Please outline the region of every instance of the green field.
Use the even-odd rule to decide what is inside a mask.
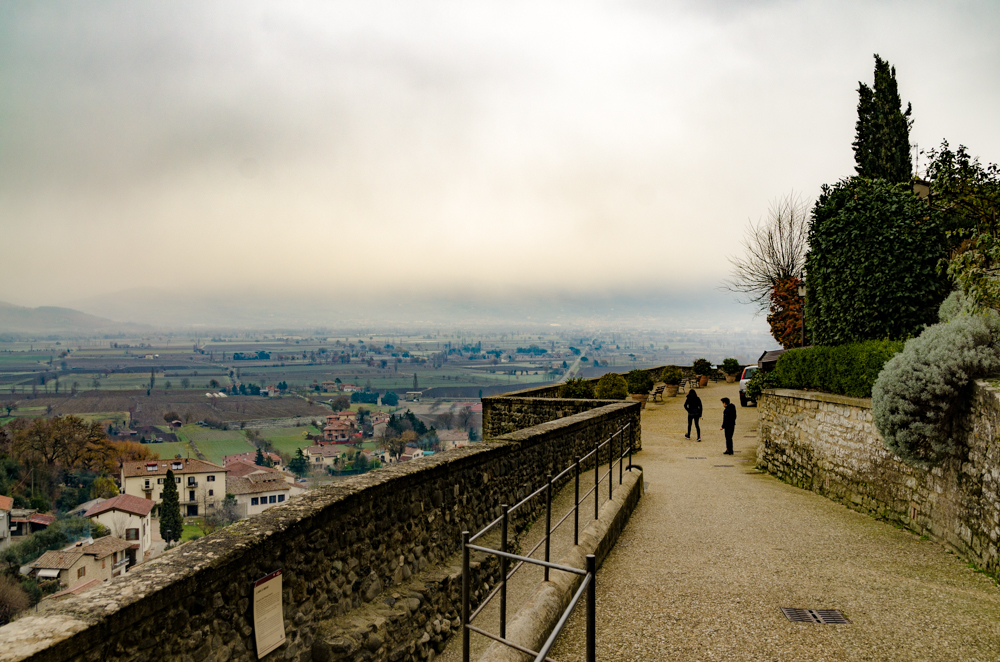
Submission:
[[[287,453],[292,456],[298,448],[305,448],[313,443],[304,436],[305,432],[309,431],[315,434],[316,430],[311,426],[307,427],[277,428],[267,428],[260,430],[261,436],[271,442],[275,449],[280,453]]]
[[[165,442],[163,443],[144,444],[149,450],[158,454],[160,459],[170,459],[176,457],[179,453],[182,457],[195,456],[186,442]]]

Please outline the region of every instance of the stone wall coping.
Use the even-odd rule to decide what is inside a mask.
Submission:
[[[764,394],[782,397],[838,404],[857,407],[867,409],[871,408],[871,398],[860,398],[816,391],[810,391],[790,389],[765,389]]]

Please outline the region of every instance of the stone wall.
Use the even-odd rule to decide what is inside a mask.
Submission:
[[[811,490],[872,516],[889,520],[948,544],[995,577],[1000,575],[996,545],[1000,534],[1000,502],[997,497],[1000,480],[1000,393],[981,381],[976,386],[964,457],[952,459],[928,471],[910,466],[886,449],[872,421],[870,400],[810,392],[779,389],[765,392],[759,402],[759,426],[758,465],[788,483]]]
[[[557,383],[555,384],[538,386],[507,393],[503,395],[509,397],[553,398],[559,397],[559,392],[562,384]],[[660,382],[660,376],[663,370],[666,366],[657,367],[645,369],[653,380],[654,384]],[[686,378],[692,377],[693,373],[690,367],[680,367]],[[586,379],[585,381],[595,384],[599,381],[600,377]],[[628,372],[619,373],[624,377]]]
[[[269,660],[425,660],[441,649],[455,626],[458,588],[455,573],[444,564],[459,551],[461,530],[477,530],[499,514],[500,503],[514,503],[544,483],[545,475],[563,469],[574,455],[583,455],[627,421],[638,429],[639,404],[621,401],[516,431],[476,445],[385,468],[306,493],[268,511],[169,552],[110,583],[64,600],[44,602],[39,610],[0,629],[0,661],[178,660],[192,662],[256,659],[251,599],[253,582],[274,570],[282,569],[286,644],[265,657]],[[485,582],[494,583],[495,564],[477,562],[474,592]],[[512,529],[518,532],[540,513],[541,499],[534,507],[519,510]]]
[[[483,436],[488,439],[502,436],[513,432],[584,412],[590,411],[610,405],[627,405],[625,411],[629,414],[623,414],[623,422],[632,422],[629,433],[637,450],[641,448],[640,403],[633,401],[623,401],[588,399],[575,399],[505,396],[483,397]]]

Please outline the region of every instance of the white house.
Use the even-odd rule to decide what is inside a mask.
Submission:
[[[0,495],[0,551],[8,546],[10,542],[10,512],[13,507],[13,498]]]
[[[424,451],[418,448],[410,447],[406,447],[399,459],[402,462],[413,460],[424,456]]]
[[[262,512],[275,505],[286,502],[289,497],[292,488],[280,473],[275,472],[252,473],[245,476],[227,478],[227,492],[235,496],[239,511],[242,517],[248,517]]]
[[[226,490],[225,483],[226,469],[219,465],[205,461],[187,458],[170,460],[128,461],[123,463],[121,471],[121,487],[123,493],[151,500],[158,505],[162,500],[163,484],[168,470],[173,472],[179,495],[182,514],[187,517],[195,517],[209,513],[219,508],[225,497]]]
[[[87,518],[96,521],[109,529],[111,536],[131,543],[132,547],[126,551],[131,561],[130,566],[147,560],[152,544],[152,533],[151,512],[154,505],[153,501],[127,494],[123,494],[103,501],[92,507],[83,515]]]
[[[42,579],[58,579],[64,588],[73,588],[83,584],[95,585],[100,582],[125,573],[128,562],[127,550],[131,547],[131,543],[108,535],[90,544],[78,543],[74,546],[62,551],[48,551],[30,566],[30,576]]]

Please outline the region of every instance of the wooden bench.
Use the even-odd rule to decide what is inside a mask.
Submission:
[[[655,402],[658,396],[661,402],[663,400],[662,395],[665,389],[665,385],[661,384],[654,389],[650,396],[650,400]]]

